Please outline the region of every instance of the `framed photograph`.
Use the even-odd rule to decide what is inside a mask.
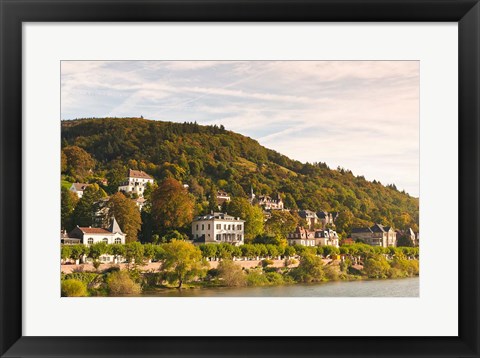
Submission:
[[[64,356],[353,356],[422,356],[479,357],[479,247],[478,243],[479,165],[480,6],[477,1],[348,1],[336,4],[326,1],[133,2],[43,1],[28,2],[1,0],[1,93],[0,222],[1,300],[0,351],[2,357]]]

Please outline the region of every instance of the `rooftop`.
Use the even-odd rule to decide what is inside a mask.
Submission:
[[[154,179],[153,178],[143,171],[129,169],[129,173],[128,176],[132,178],[133,178],[152,179]]]

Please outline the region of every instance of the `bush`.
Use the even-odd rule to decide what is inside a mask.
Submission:
[[[265,275],[268,281],[271,285],[279,285],[284,284],[284,278],[280,273],[276,272],[269,272],[265,274]]]
[[[390,265],[384,257],[380,255],[369,258],[365,261],[364,269],[365,274],[370,278],[387,278],[390,269]]]
[[[269,266],[274,264],[274,261],[269,259],[265,259],[261,261],[261,264],[263,268],[265,268]]]
[[[134,282],[127,271],[118,271],[109,274],[106,281],[109,292],[111,296],[136,295],[140,294],[141,290],[140,285]]]
[[[238,287],[246,285],[246,276],[241,267],[230,260],[222,260],[218,267],[218,276],[224,286],[231,287]]]
[[[316,282],[323,281],[325,274],[323,267],[323,262],[321,258],[312,254],[306,251],[301,258],[299,266],[296,268],[292,269],[291,274],[294,279],[298,282]]]
[[[247,275],[247,285],[250,286],[264,286],[269,284],[268,278],[264,275],[256,270],[251,270]]]
[[[62,281],[61,286],[61,295],[64,297],[82,297],[87,296],[87,289],[86,284],[81,281],[74,279],[67,279]]]

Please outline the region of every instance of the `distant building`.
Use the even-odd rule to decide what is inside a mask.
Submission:
[[[245,221],[227,214],[219,213],[207,214],[209,215],[197,216],[192,223],[192,236],[194,243],[229,243],[236,246],[242,245],[244,242],[244,225]]]
[[[128,175],[126,181],[118,187],[118,191],[120,191],[129,194],[137,194],[138,197],[143,197],[144,192],[148,184],[154,184],[154,179],[143,171],[129,169]]]
[[[357,240],[363,241],[367,244],[374,246],[379,246],[384,247],[397,246],[397,242],[396,233],[392,228],[388,226],[384,226],[380,224],[376,224],[371,227],[359,228],[353,228],[351,234],[352,239]]]
[[[313,246],[316,246],[316,241],[314,232],[299,226],[298,226],[293,233],[288,234],[287,237],[287,241],[289,245]]]
[[[81,239],[77,238],[70,237],[65,229],[61,233],[61,244],[64,245],[70,245],[81,244]]]
[[[418,241],[417,236],[411,228],[410,228],[406,230],[398,230],[396,231],[397,243],[399,246],[418,246]]]
[[[289,245],[316,246],[332,246],[339,247],[339,238],[337,234],[334,230],[309,230],[302,227],[298,226],[293,233],[287,234],[287,241]]]
[[[121,230],[115,218],[113,218],[111,225],[106,229],[102,228],[90,227],[80,227],[78,226],[71,231],[68,235],[69,238],[74,238],[79,239],[81,243],[85,245],[89,245],[100,242],[103,242],[107,244],[125,244],[125,240],[126,236]]]
[[[284,204],[279,194],[278,193],[276,198],[273,198],[267,195],[261,195],[257,197],[258,203],[258,205],[262,206],[265,210],[283,210],[284,208]]]
[[[225,202],[229,202],[231,199],[230,195],[226,192],[222,190],[218,190],[216,196],[217,206],[221,208],[222,206]]]
[[[90,184],[80,183],[72,183],[72,184],[69,190],[76,194],[79,197],[77,198],[82,198],[84,191]]]
[[[338,213],[329,213],[325,211],[318,211],[316,214],[318,218],[318,222],[322,225],[322,228],[324,228],[328,225],[334,225],[334,222],[336,218],[338,215]]]
[[[329,230],[323,229],[325,230],[316,230],[315,233],[315,237],[317,246],[330,246],[339,247],[339,239],[338,235],[335,230],[327,229]]]
[[[308,210],[300,210],[299,212],[298,210],[298,215],[304,220],[306,221],[308,226],[310,230],[314,230],[316,225],[318,222],[318,218],[316,213],[312,211]]]

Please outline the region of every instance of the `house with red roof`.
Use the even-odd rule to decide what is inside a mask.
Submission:
[[[71,231],[68,235],[69,238],[75,238],[80,239],[80,243],[85,245],[89,245],[100,242],[103,242],[107,244],[125,244],[126,234],[122,232],[118,223],[114,217],[111,223],[108,228],[86,227],[80,227],[78,226]]]

